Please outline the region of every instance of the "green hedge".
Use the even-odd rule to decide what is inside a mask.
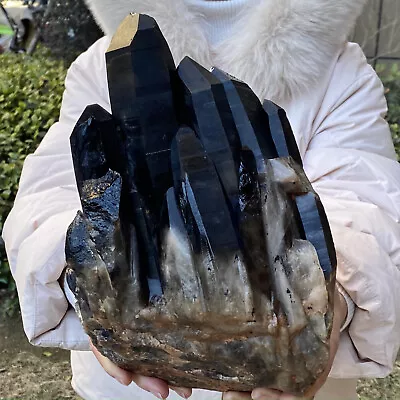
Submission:
[[[400,71],[398,65],[394,64],[389,70],[387,67],[382,66],[378,66],[377,70],[379,75],[380,75],[386,89],[385,91],[386,97],[388,102],[389,110],[387,118],[390,125],[393,137],[394,142],[399,159],[400,159]]]
[[[5,219],[11,208],[17,191],[19,178],[24,160],[26,155],[33,152],[51,125],[57,120],[63,91],[66,70],[62,62],[51,60],[43,49],[39,49],[33,58],[19,54],[6,54],[0,55],[0,189],[0,232],[1,232]],[[0,247],[0,288],[14,292],[14,284],[11,278],[4,249]]]
[[[16,192],[23,162],[27,154],[33,152],[50,126],[57,120],[58,116],[66,70],[63,64],[53,60],[41,49],[31,58],[21,55],[9,54],[0,56],[0,189],[0,232],[7,215],[11,209]],[[400,72],[395,67],[390,71],[385,71],[379,67],[385,86],[390,111],[388,116],[397,149],[400,155]],[[9,270],[4,249],[0,249],[0,288],[14,292],[14,285]]]

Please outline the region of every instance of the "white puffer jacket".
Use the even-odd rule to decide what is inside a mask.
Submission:
[[[332,378],[383,377],[391,371],[400,343],[400,166],[397,162],[388,126],[384,119],[386,107],[382,85],[357,44],[346,43],[345,38],[361,8],[363,0],[287,0],[283,1],[261,0],[251,15],[241,17],[231,37],[214,47],[208,46],[202,27],[202,18],[188,0],[163,0],[146,2],[142,0],[100,0],[92,2],[95,14],[108,33],[112,33],[120,19],[130,10],[145,12],[156,17],[174,53],[176,62],[187,53],[207,67],[213,64],[248,82],[261,98],[271,98],[286,109],[304,162],[305,171],[324,204],[331,226],[338,257],[338,280],[356,304],[354,317],[349,327],[342,335],[338,353],[331,374]],[[25,331],[30,341],[36,345],[61,347],[73,350],[88,350],[88,340],[73,309],[69,307],[59,280],[65,265],[64,247],[66,230],[80,207],[75,181],[69,144],[69,137],[76,122],[87,105],[96,103],[110,111],[104,55],[110,39],[106,37],[96,43],[73,64],[68,74],[60,119],[51,129],[35,153],[26,159],[15,205],[5,225],[3,235],[19,294]],[[138,395],[133,388],[126,389],[126,396],[107,397],[103,392],[114,384],[101,371],[90,353],[73,352],[74,384],[80,394],[88,399],[147,399],[146,395]],[[246,17],[252,20],[252,29],[243,29]]]

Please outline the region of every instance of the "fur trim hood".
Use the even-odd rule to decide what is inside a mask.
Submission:
[[[261,99],[268,98],[277,101],[311,90],[328,70],[334,56],[346,41],[350,32],[362,10],[366,0],[261,0],[259,5],[249,8],[238,18],[234,32],[229,38],[210,50],[204,30],[204,17],[186,0],[86,0],[97,21],[107,35],[112,35],[120,23],[129,12],[136,12],[150,15],[155,18],[170,45],[176,64],[187,54],[205,67],[216,66],[244,81],[258,94]]]

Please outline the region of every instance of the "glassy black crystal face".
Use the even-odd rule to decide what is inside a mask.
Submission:
[[[302,162],[299,150],[289,122],[287,118],[286,113],[283,109],[269,100],[264,100],[263,107],[268,116],[269,126],[271,134],[279,155],[279,157],[292,157],[295,162],[302,166]]]
[[[71,149],[82,208],[68,230],[66,243],[67,275],[75,292],[83,326],[101,352],[123,368],[164,379],[177,386],[246,391],[258,386],[269,386],[299,395],[309,388],[324,370],[328,359],[336,260],[330,229],[321,203],[304,173],[300,153],[284,110],[267,100],[263,105],[247,85],[217,69],[210,72],[189,58],[185,58],[176,69],[167,44],[154,20],[145,15],[129,15],[119,29],[106,56],[112,114],[95,105],[88,106],[71,134]]]

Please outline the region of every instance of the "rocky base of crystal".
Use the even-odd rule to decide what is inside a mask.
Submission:
[[[268,387],[301,395],[316,381],[327,365],[332,321],[336,258],[328,222],[322,204],[303,171],[301,157],[284,110],[270,101],[260,102],[248,86],[219,70],[208,71],[187,57],[176,69],[167,45],[155,21],[147,16],[131,15],[124,21],[112,42],[106,57],[112,115],[97,105],[87,107],[70,137],[77,185],[83,206],[67,231],[66,252],[69,283],[78,300],[78,311],[85,330],[102,353],[122,368],[167,380],[171,385],[225,391],[249,391],[257,387]]]
[[[163,324],[157,328],[159,333],[140,333],[136,331],[124,330],[112,333],[104,330],[90,331],[92,339],[100,351],[120,367],[143,375],[160,377],[173,386],[199,388],[221,391],[250,391],[257,387],[267,387],[274,388],[290,393],[299,394],[312,385],[325,368],[329,352],[329,345],[314,345],[318,340],[310,329],[306,329],[297,335],[293,344],[285,328],[281,328],[276,337],[262,332],[257,333],[257,326],[241,330],[241,335],[222,334],[220,330],[201,326],[202,337],[198,337],[198,332],[193,328]],[[304,346],[309,346],[308,352],[304,355]]]

